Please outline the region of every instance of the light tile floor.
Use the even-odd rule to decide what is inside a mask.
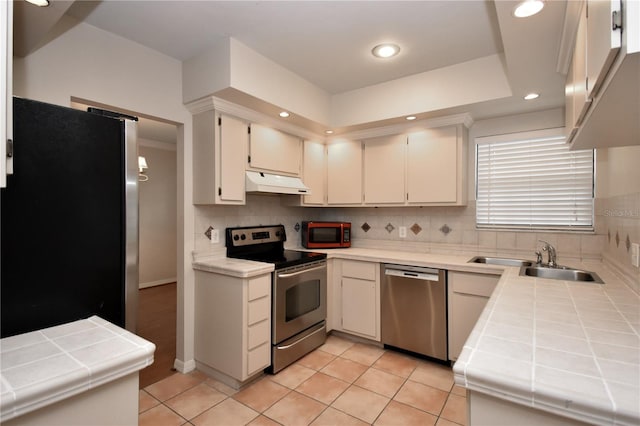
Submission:
[[[421,425],[453,426],[466,424],[466,395],[464,389],[454,385],[451,368],[396,352],[330,335],[324,345],[275,375],[267,375],[244,389],[237,391],[197,371],[186,375],[177,373],[139,391],[139,422],[140,426],[185,425],[367,425]]]

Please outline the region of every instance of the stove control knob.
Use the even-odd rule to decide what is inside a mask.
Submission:
[[[246,235],[244,234],[242,234],[240,238],[244,241],[246,239]]]
[[[281,234],[280,231],[276,231],[275,233],[276,237],[280,237]]]
[[[234,241],[238,241],[239,240],[239,236],[237,234],[233,236]]]

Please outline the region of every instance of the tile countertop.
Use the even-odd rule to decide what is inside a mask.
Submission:
[[[351,248],[331,250],[312,250],[327,253],[328,258],[335,258],[423,266],[459,271],[503,274],[453,369],[456,383],[469,389],[523,405],[590,423],[640,425],[640,298],[609,268],[601,262],[567,263],[572,267],[596,272],[606,284],[580,283],[519,276],[519,268],[467,263],[472,256],[447,255],[366,248]],[[226,261],[209,259],[212,264]]]
[[[96,316],[87,319],[28,333],[0,339],[1,370],[0,383],[0,423],[57,402],[133,373],[153,363],[155,345],[127,331]]]
[[[640,424],[640,298],[604,265],[592,264],[583,268],[597,273],[606,284],[579,283],[519,276],[519,268],[506,268],[486,307],[468,339],[459,358],[453,368],[456,383],[469,389],[516,403],[594,424]]]

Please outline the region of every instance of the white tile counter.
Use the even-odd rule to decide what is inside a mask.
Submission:
[[[621,278],[601,262],[571,263],[567,265],[597,273],[606,284],[581,283],[519,276],[519,268],[467,263],[472,256],[463,256],[365,248],[314,250],[327,253],[329,259],[334,258],[423,266],[469,272],[503,273],[500,280],[454,367],[455,382],[468,389],[524,406],[593,424],[640,424],[640,297],[624,284]]]
[[[610,271],[601,265],[593,264],[583,267],[599,274],[606,284],[580,283],[518,276],[518,268],[507,268],[468,340],[454,368],[456,383],[469,389],[530,407],[595,424],[640,424],[640,299]]]
[[[213,255],[211,256],[200,256],[192,262],[193,269],[221,274],[239,278],[248,278],[274,272],[274,264],[232,258],[228,258],[223,255]]]
[[[0,391],[1,423],[83,393],[136,372],[153,363],[155,345],[96,316],[87,319],[45,329],[5,338],[0,341],[1,363]]]

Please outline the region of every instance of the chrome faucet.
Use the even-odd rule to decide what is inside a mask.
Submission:
[[[544,245],[542,249],[542,251],[546,251],[548,254],[548,261],[547,266],[551,268],[554,268],[558,266],[556,258],[557,254],[556,253],[556,249],[549,243],[543,240],[537,240],[540,242],[544,243]],[[537,257],[540,262],[541,260],[541,256],[540,252],[536,252]]]

